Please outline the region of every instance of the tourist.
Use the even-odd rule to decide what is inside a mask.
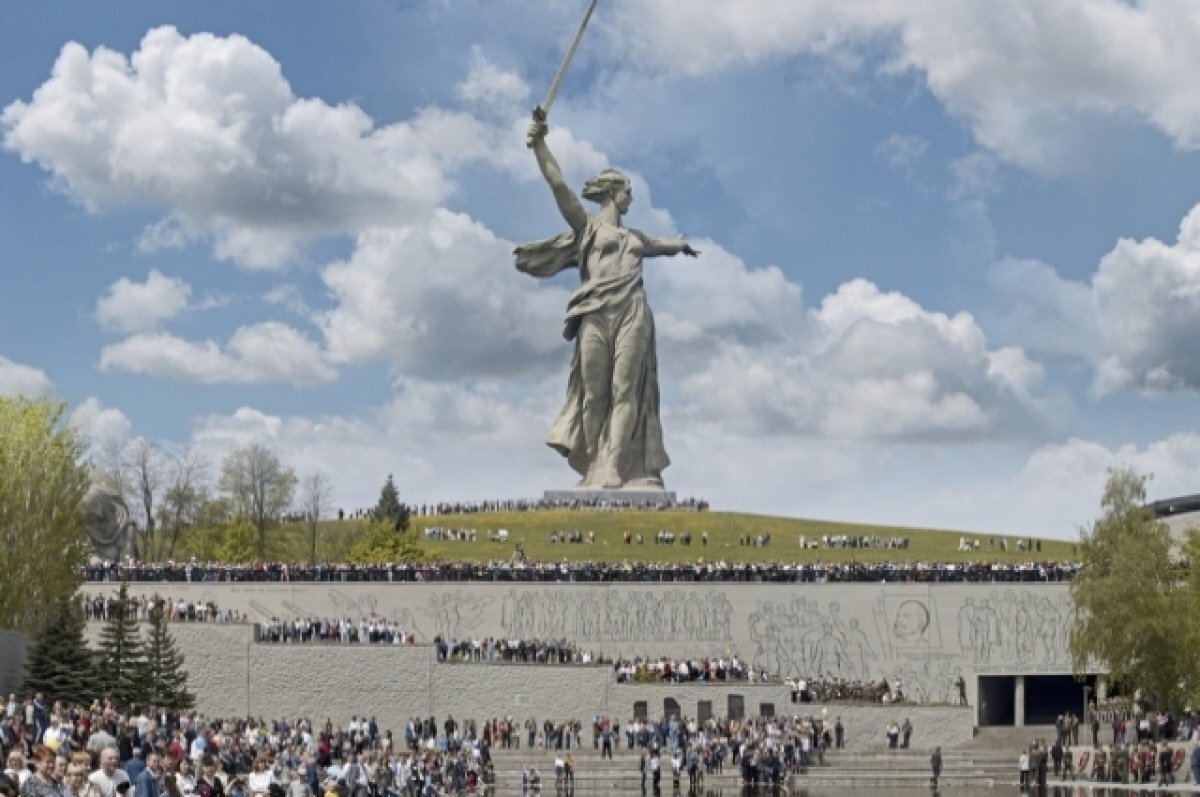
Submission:
[[[1024,788],[1031,784],[1029,782],[1030,762],[1029,750],[1023,750],[1018,758],[1019,778],[1019,785]]]
[[[943,762],[940,745],[935,750],[931,757],[931,787],[937,789],[941,772],[943,767]]]
[[[52,778],[55,758],[54,752],[43,745],[38,745],[33,751],[30,759],[33,769],[31,774],[20,786],[20,797],[62,797],[62,792]]]
[[[910,718],[905,718],[901,729],[902,735],[902,739],[901,748],[907,749],[910,745],[910,741],[913,731],[913,727],[909,719]]]

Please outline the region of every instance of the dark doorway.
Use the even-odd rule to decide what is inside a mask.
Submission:
[[[978,712],[977,721],[980,726],[1014,725],[1015,720],[1015,709],[1014,700],[1015,680],[1014,676],[980,676],[978,680]]]
[[[711,700],[698,701],[697,712],[697,722],[704,723],[711,719],[713,715],[712,702]]]
[[[744,719],[744,698],[740,695],[727,695],[727,717],[730,719]]]
[[[664,706],[664,718],[681,718],[681,713],[680,706],[676,699],[668,697],[664,699],[663,708]]]
[[[1025,675],[1025,724],[1030,725],[1052,725],[1058,717],[1072,711],[1078,719],[1083,720],[1084,692],[1085,685],[1090,693],[1094,693],[1094,676],[1088,676],[1081,682],[1070,675]],[[1085,735],[1090,736],[1090,728],[1086,735],[1081,728],[1080,741],[1084,742]],[[1090,743],[1090,737],[1086,741]]]

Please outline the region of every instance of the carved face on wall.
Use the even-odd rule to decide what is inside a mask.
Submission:
[[[898,606],[893,627],[893,635],[896,640],[904,644],[912,644],[925,642],[925,634],[930,624],[930,613],[927,607],[919,601],[913,600],[905,600]]]

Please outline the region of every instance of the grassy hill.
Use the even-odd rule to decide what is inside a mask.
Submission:
[[[529,557],[541,560],[643,561],[648,562],[687,561],[719,559],[738,562],[787,561],[1030,561],[1059,561],[1075,559],[1075,545],[1069,541],[1041,540],[1041,551],[1017,551],[1017,537],[1006,537],[1010,550],[1001,552],[999,535],[775,517],[730,512],[658,511],[563,511],[503,512],[413,518],[411,532],[421,536],[421,544],[434,558],[458,561],[508,560],[520,541]],[[317,535],[317,559],[325,561],[345,561],[350,547],[361,537],[366,523],[356,520],[321,522]],[[274,560],[307,561],[311,544],[308,526],[298,523],[281,525],[268,532],[268,558]],[[881,539],[908,537],[909,548],[800,548],[799,539],[818,540],[824,535],[877,536]],[[220,532],[196,529],[183,533],[174,559],[211,558]],[[476,541],[432,541],[423,539],[426,527],[476,529]],[[580,531],[586,541],[580,544],[550,542],[552,532]],[[763,547],[741,545],[741,537],[770,534],[770,545]],[[662,529],[676,533],[675,545],[655,544],[655,535]],[[964,553],[958,550],[960,537],[979,540],[979,549]],[[488,531],[508,529],[508,542],[488,542]],[[643,544],[624,544],[625,532],[643,535]],[[685,532],[692,533],[692,545],[681,545],[678,538]],[[701,545],[701,534],[709,533],[708,546]],[[589,531],[594,534],[594,543],[587,544]]]

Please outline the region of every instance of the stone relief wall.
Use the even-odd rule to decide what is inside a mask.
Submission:
[[[694,656],[737,655],[761,669],[784,676],[836,677],[852,680],[900,680],[908,696],[930,702],[953,702],[957,697],[956,681],[961,675],[967,683],[969,701],[975,702],[976,675],[1071,672],[1066,638],[1074,616],[1067,584],[1007,583],[866,584],[628,583],[454,583],[404,584],[345,582],[323,583],[148,583],[131,585],[131,594],[206,601],[247,613],[252,620],[298,617],[386,617],[413,631],[421,643],[440,635],[454,640],[475,637],[567,639],[605,655]],[[87,584],[84,592],[116,591],[116,584]]]

